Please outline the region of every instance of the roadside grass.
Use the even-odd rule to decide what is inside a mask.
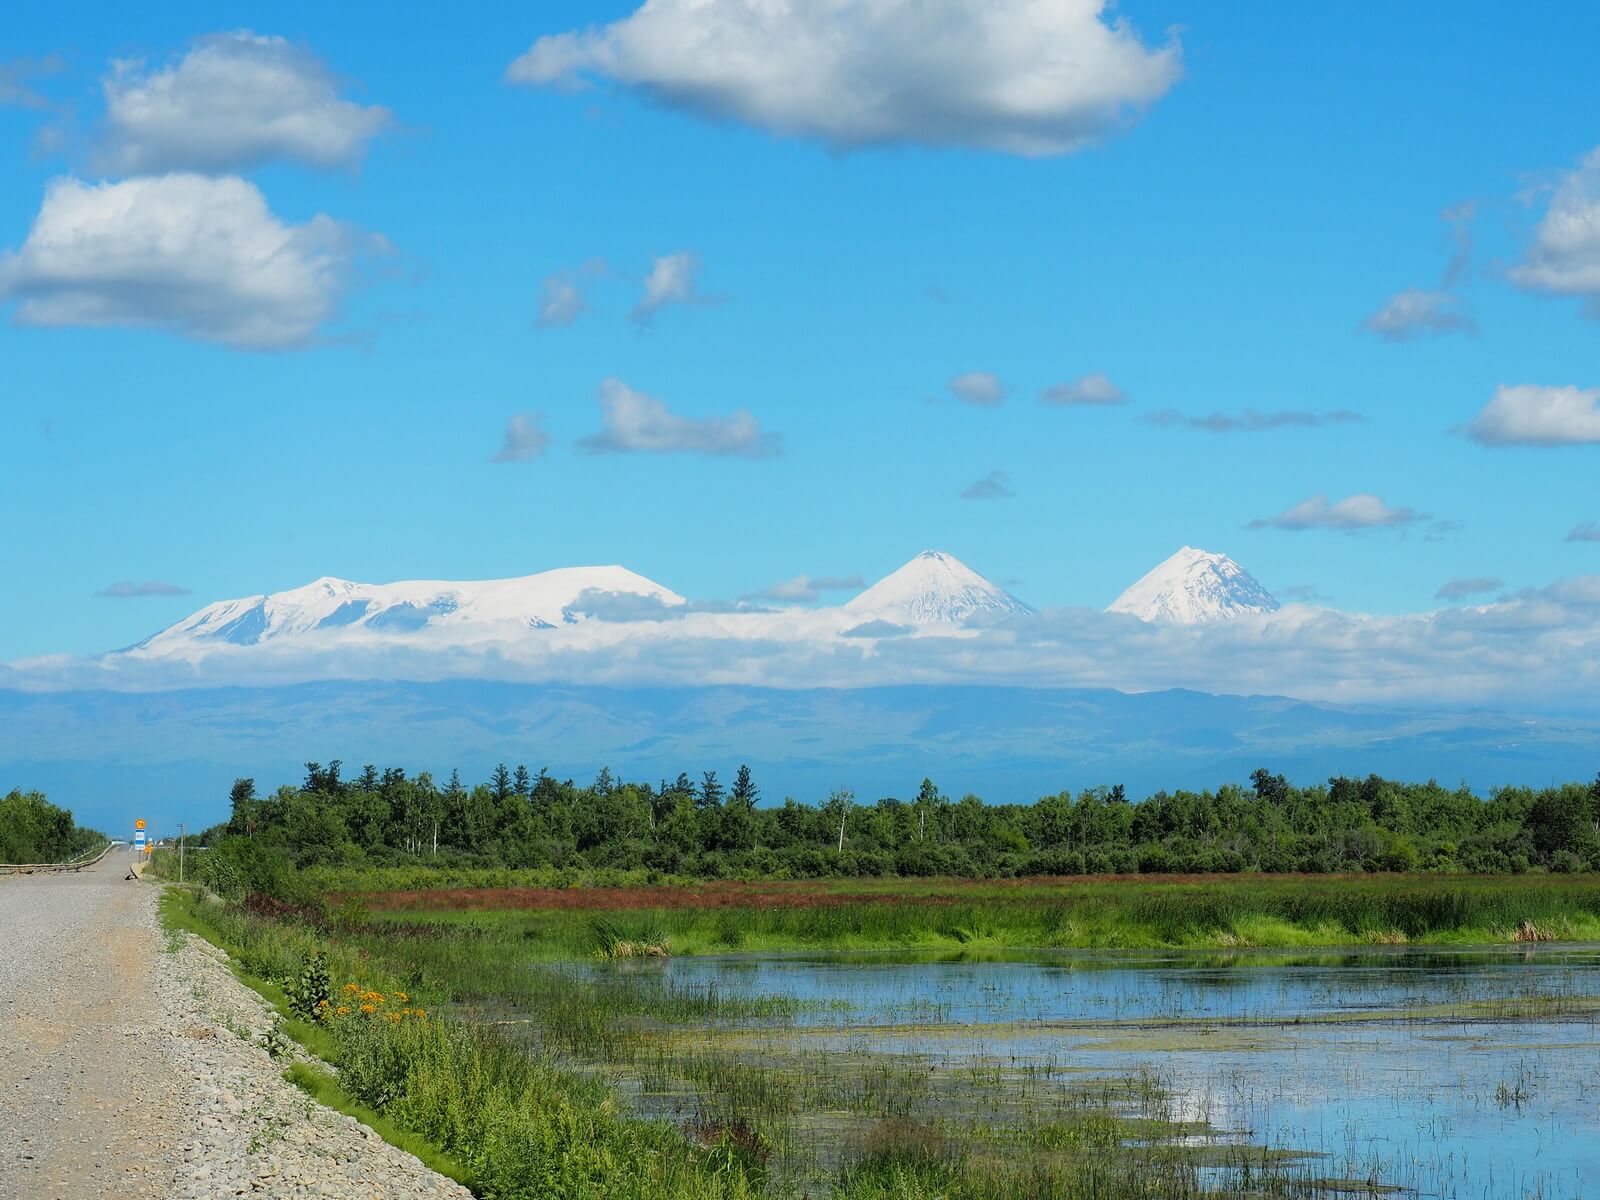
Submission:
[[[411,995],[386,961],[311,928],[253,914],[170,887],[160,901],[164,917],[229,952],[237,976],[269,1001],[283,1017],[283,1030],[333,1069],[297,1079],[361,1120],[364,1109],[385,1119],[373,1130],[393,1143],[396,1132],[413,1140],[402,1149],[425,1149],[424,1161],[485,1197],[614,1197],[620,1200],[744,1200],[759,1193],[762,1169],[735,1141],[720,1137],[704,1145],[694,1144],[672,1123],[630,1116],[604,1082],[563,1068],[555,1059],[491,1026],[429,1017],[426,1007],[411,1007]],[[314,1024],[291,1016],[285,986],[317,953],[325,956],[336,996],[347,989],[358,999],[376,1000]]]
[[[415,1156],[431,1169],[475,1191],[473,1179],[459,1163],[426,1138],[400,1128],[373,1109],[360,1103],[343,1087],[335,1073],[299,1062],[290,1065],[284,1077],[325,1106],[355,1118],[389,1143]],[[281,1030],[319,1060],[330,1065],[336,1063],[339,1049],[336,1039],[324,1027],[298,1019],[291,1013],[286,992],[279,984],[245,971],[230,953],[229,968],[240,981],[260,995],[277,1013]],[[208,918],[207,908],[216,908],[192,889],[168,886],[159,900],[160,915],[169,934],[188,931],[227,953],[230,949],[217,923]]]
[[[352,1117],[375,1132],[387,1142],[413,1155],[434,1171],[472,1189],[472,1180],[458,1163],[425,1138],[400,1128],[375,1110],[356,1101],[341,1085],[338,1079],[331,1071],[315,1067],[303,1062],[292,1063],[285,1073],[286,1078],[323,1106]]]

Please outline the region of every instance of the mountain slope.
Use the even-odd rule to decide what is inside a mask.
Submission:
[[[1145,621],[1191,625],[1253,613],[1277,611],[1279,603],[1247,572],[1227,556],[1184,546],[1124,591],[1105,611],[1130,613]]]
[[[388,584],[367,584],[326,577],[299,588],[276,593],[214,603],[134,646],[135,651],[157,652],[195,644],[253,645],[320,631],[363,631],[392,636],[427,628],[452,631],[468,637],[480,629],[511,630],[549,628],[581,619],[572,607],[588,592],[641,596],[672,606],[685,603],[682,597],[644,577],[619,566],[562,568],[519,578],[481,581],[404,581]]]
[[[925,551],[842,606],[844,610],[865,620],[881,620],[900,624],[923,625],[961,622],[981,613],[1024,614],[1035,611],[949,554],[931,550]]]

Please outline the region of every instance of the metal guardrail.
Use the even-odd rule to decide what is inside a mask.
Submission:
[[[11,874],[22,874],[75,872],[97,865],[120,843],[108,842],[91,857],[86,857],[61,863],[39,864],[0,864],[0,875]]]

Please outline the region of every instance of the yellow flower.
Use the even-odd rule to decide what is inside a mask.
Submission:
[[[360,1011],[370,1015],[376,1011],[376,1006],[371,1004],[362,1004],[360,1007]]]
[[[330,1007],[330,1001],[325,998],[318,1001],[317,1007],[325,1009]]]
[[[346,1015],[350,1012],[350,1008],[344,1005],[340,1005],[335,1010],[336,1014],[341,1016]]]
[[[386,1019],[390,1021],[391,1023],[398,1022],[402,1019],[399,1013],[390,1012],[385,1014]]]
[[[409,998],[408,994],[402,991],[397,991],[393,993],[393,997],[402,1004],[409,1002]]]
[[[352,993],[358,993],[362,991],[361,986],[353,982],[345,983],[343,990]]]
[[[414,1010],[414,1015],[419,1018],[426,1018],[427,1015],[425,1009],[418,1009]]]

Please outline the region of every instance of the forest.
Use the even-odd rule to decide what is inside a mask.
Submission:
[[[14,790],[0,797],[0,863],[46,863],[63,861],[88,850],[105,840],[104,835],[77,826],[70,811],[52,804],[39,792]]]
[[[785,879],[827,876],[951,876],[981,878],[1090,874],[1279,872],[1578,872],[1600,868],[1600,780],[1544,788],[1500,787],[1481,797],[1469,788],[1341,776],[1302,787],[1263,767],[1244,782],[1202,791],[1161,791],[1134,801],[1117,784],[1049,795],[1031,804],[989,804],[972,794],[953,800],[926,778],[909,801],[887,796],[866,804],[842,789],[820,803],[766,802],[749,768],[741,766],[726,784],[714,769],[653,784],[621,780],[604,768],[588,786],[502,764],[487,782],[466,786],[455,772],[441,787],[428,773],[368,767],[348,778],[337,761],[307,764],[304,781],[261,796],[250,778],[234,782],[229,820],[199,836],[201,844],[239,843],[288,867],[422,865],[643,871],[652,877]]]

